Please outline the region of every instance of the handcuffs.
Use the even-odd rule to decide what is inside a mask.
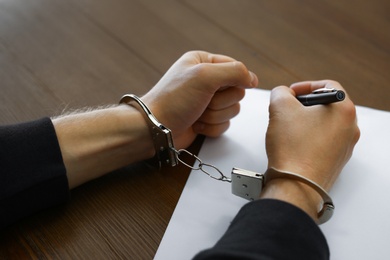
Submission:
[[[171,130],[166,127],[159,122],[150,110],[146,105],[140,98],[135,95],[131,94],[126,94],[121,98],[119,103],[125,103],[129,105],[132,101],[136,102],[146,115],[146,120],[149,126],[151,134],[155,148],[156,153],[155,158],[160,168],[163,164],[167,164],[173,167],[178,164],[178,160],[175,152]]]
[[[154,144],[156,153],[155,158],[160,168],[164,164],[174,167],[180,162],[194,170],[200,170],[207,174],[211,177],[215,179],[232,183],[232,194],[248,200],[254,200],[258,199],[263,188],[271,180],[279,178],[291,179],[306,184],[316,191],[322,197],[323,205],[317,215],[319,225],[329,220],[332,216],[335,208],[332,200],[328,193],[319,185],[303,176],[290,172],[283,171],[273,168],[268,168],[265,173],[259,173],[247,170],[237,168],[233,168],[231,174],[231,179],[227,178],[218,168],[212,165],[204,163],[196,156],[183,149],[176,150],[174,146],[171,130],[159,122],[144,102],[138,96],[131,94],[126,94],[121,98],[119,103],[124,103],[132,106],[132,102],[136,102],[144,113],[150,129],[151,134]],[[180,153],[184,151],[194,157],[199,163],[198,167],[188,165],[179,158]],[[210,167],[217,171],[221,176],[217,178],[208,173],[202,166]]]

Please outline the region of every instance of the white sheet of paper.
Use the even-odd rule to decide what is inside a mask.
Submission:
[[[327,223],[320,226],[326,236],[331,252],[331,259],[379,259],[390,255],[390,249],[388,245],[390,240],[390,176],[388,151],[390,146],[390,112],[381,111],[363,107],[357,107],[358,120],[361,133],[361,137],[355,149],[353,156],[330,193],[334,201],[336,209],[332,219]],[[223,234],[238,211],[247,201],[231,194],[231,183],[217,181],[212,179],[200,171],[192,171],[187,182],[156,254],[155,260],[191,259],[198,252],[214,245]],[[246,97],[241,103],[241,113],[232,120],[231,128],[221,137],[216,139],[206,138],[198,156],[205,162],[215,165],[225,174],[229,176],[232,168],[237,167],[260,172],[265,172],[267,165],[265,149],[265,135],[268,123],[268,108],[270,91],[256,89],[247,91]]]

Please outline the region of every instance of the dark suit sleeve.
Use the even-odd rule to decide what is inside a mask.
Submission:
[[[198,260],[213,259],[222,259],[226,260],[231,259],[324,259],[329,259],[329,249],[325,237],[315,222],[304,212],[298,208],[290,204],[277,200],[265,199],[248,203],[241,209],[222,238],[217,242],[215,246],[198,254],[194,259]]]
[[[39,120],[16,125],[4,126],[0,126],[0,229],[22,218],[40,210],[69,200],[69,192],[67,176],[60,149],[53,124],[49,118],[44,118]]]

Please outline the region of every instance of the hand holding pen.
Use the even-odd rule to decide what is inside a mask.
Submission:
[[[360,132],[357,126],[355,106],[348,96],[344,89],[338,82],[329,80],[297,82],[289,87],[281,86],[274,88],[271,93],[269,112],[269,124],[266,136],[266,148],[268,159],[268,167],[273,167],[280,170],[298,173],[329,191],[346,163],[351,156],[353,148],[360,136]],[[303,106],[305,99],[297,103],[297,98],[301,100],[303,95],[309,95],[310,105],[314,104],[311,99],[317,99],[315,104],[323,104],[337,102],[331,105],[315,106]],[[342,91],[344,99],[341,103],[337,96],[338,90]],[[312,208],[317,209],[319,197],[313,201]],[[290,181],[279,185],[289,185]],[[324,100],[322,94],[326,94]],[[280,189],[281,193],[286,189]]]

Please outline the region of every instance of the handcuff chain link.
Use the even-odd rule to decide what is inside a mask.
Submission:
[[[197,156],[184,149],[182,149],[176,150],[175,148],[171,148],[175,153],[178,161],[180,162],[187,167],[193,170],[200,170],[206,174],[210,177],[216,180],[228,182],[231,182],[231,179],[224,175],[221,170],[220,170],[215,166],[211,164],[205,163],[203,163],[201,159]],[[180,156],[183,152],[189,155],[194,158],[195,158],[196,162],[195,161],[194,166],[192,166],[181,159]],[[218,177],[215,177],[217,176],[204,168],[206,167],[210,168],[212,169],[218,173]],[[197,166],[195,166],[197,161]]]

